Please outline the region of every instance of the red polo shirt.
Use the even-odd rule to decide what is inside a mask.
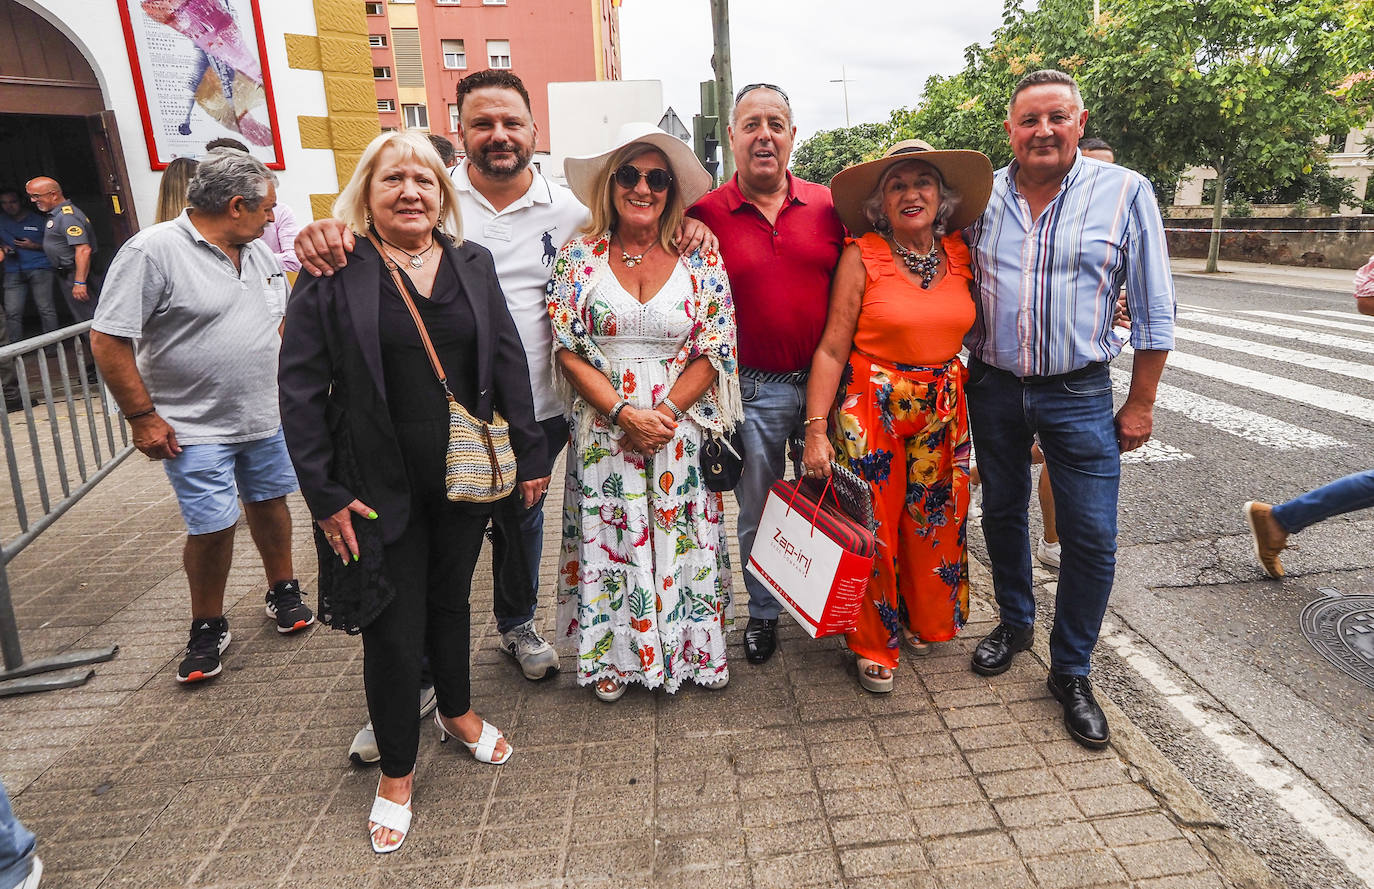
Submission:
[[[775,224],[770,224],[757,207],[743,196],[736,177],[701,198],[687,213],[707,225],[718,238],[735,303],[740,364],[764,372],[783,373],[809,369],[826,322],[831,279],[844,245],[844,228],[834,208],[829,188],[788,175],[788,195]]]

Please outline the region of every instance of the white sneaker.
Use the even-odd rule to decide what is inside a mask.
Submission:
[[[1036,557],[1044,566],[1057,569],[1060,567],[1061,555],[1061,543],[1057,541],[1051,544],[1042,537],[1037,544]]]
[[[348,755],[350,760],[359,765],[379,763],[380,755],[372,723],[370,719],[356,734],[350,747]],[[423,720],[437,709],[437,697],[433,686],[421,688],[419,698],[419,718]]]
[[[43,865],[40,859],[36,855],[31,858],[31,868],[29,874],[12,889],[38,889],[39,884],[43,873]]]
[[[502,648],[518,662],[526,678],[532,680],[541,680],[559,671],[559,659],[555,650],[535,629],[533,619],[501,635]]]

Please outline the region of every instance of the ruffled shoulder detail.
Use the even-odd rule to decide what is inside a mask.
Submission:
[[[947,274],[955,275],[969,279],[972,279],[971,262],[971,255],[960,233],[956,232],[945,236],[942,240],[941,245],[946,257],[947,265]]]
[[[856,239],[852,238],[845,239],[847,244],[857,244],[861,252],[861,257],[869,279],[873,281],[897,274],[891,250],[884,238],[876,232],[869,232]]]

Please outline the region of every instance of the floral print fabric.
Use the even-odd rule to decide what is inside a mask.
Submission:
[[[575,239],[559,253],[548,297],[556,349],[570,350],[606,375],[622,398],[647,410],[661,401],[688,363],[704,355],[718,371],[717,381],[679,423],[673,441],[651,458],[620,449],[620,433],[582,399],[570,393],[569,411],[573,432],[567,462],[558,594],[558,638],[578,652],[578,684],[589,685],[604,677],[676,691],[685,680],[709,684],[727,673],[724,630],[729,616],[731,574],[721,495],[700,484],[699,452],[704,436],[732,429],[740,416],[733,310],[728,283],[718,256],[698,253],[682,261],[659,293],[643,305],[623,289],[606,263],[608,239]]]
[[[885,364],[855,350],[843,374],[832,436],[837,460],[869,483],[873,499],[878,549],[867,601],[861,606],[857,630],[845,636],[850,649],[860,656],[895,668],[903,625],[924,641],[948,641],[963,627],[968,615],[968,579],[966,521],[969,498],[970,441],[963,387],[966,372],[957,359],[936,367]]]

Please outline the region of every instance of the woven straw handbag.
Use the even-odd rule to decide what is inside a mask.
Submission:
[[[416,325],[429,360],[448,401],[449,415],[449,439],[447,444],[445,482],[447,499],[451,501],[487,503],[498,501],[510,495],[515,488],[517,466],[508,423],[496,410],[490,423],[470,414],[449,390],[445,373],[421,317],[401,276],[399,267],[392,261],[373,236],[369,236],[388,269],[401,296]]]

